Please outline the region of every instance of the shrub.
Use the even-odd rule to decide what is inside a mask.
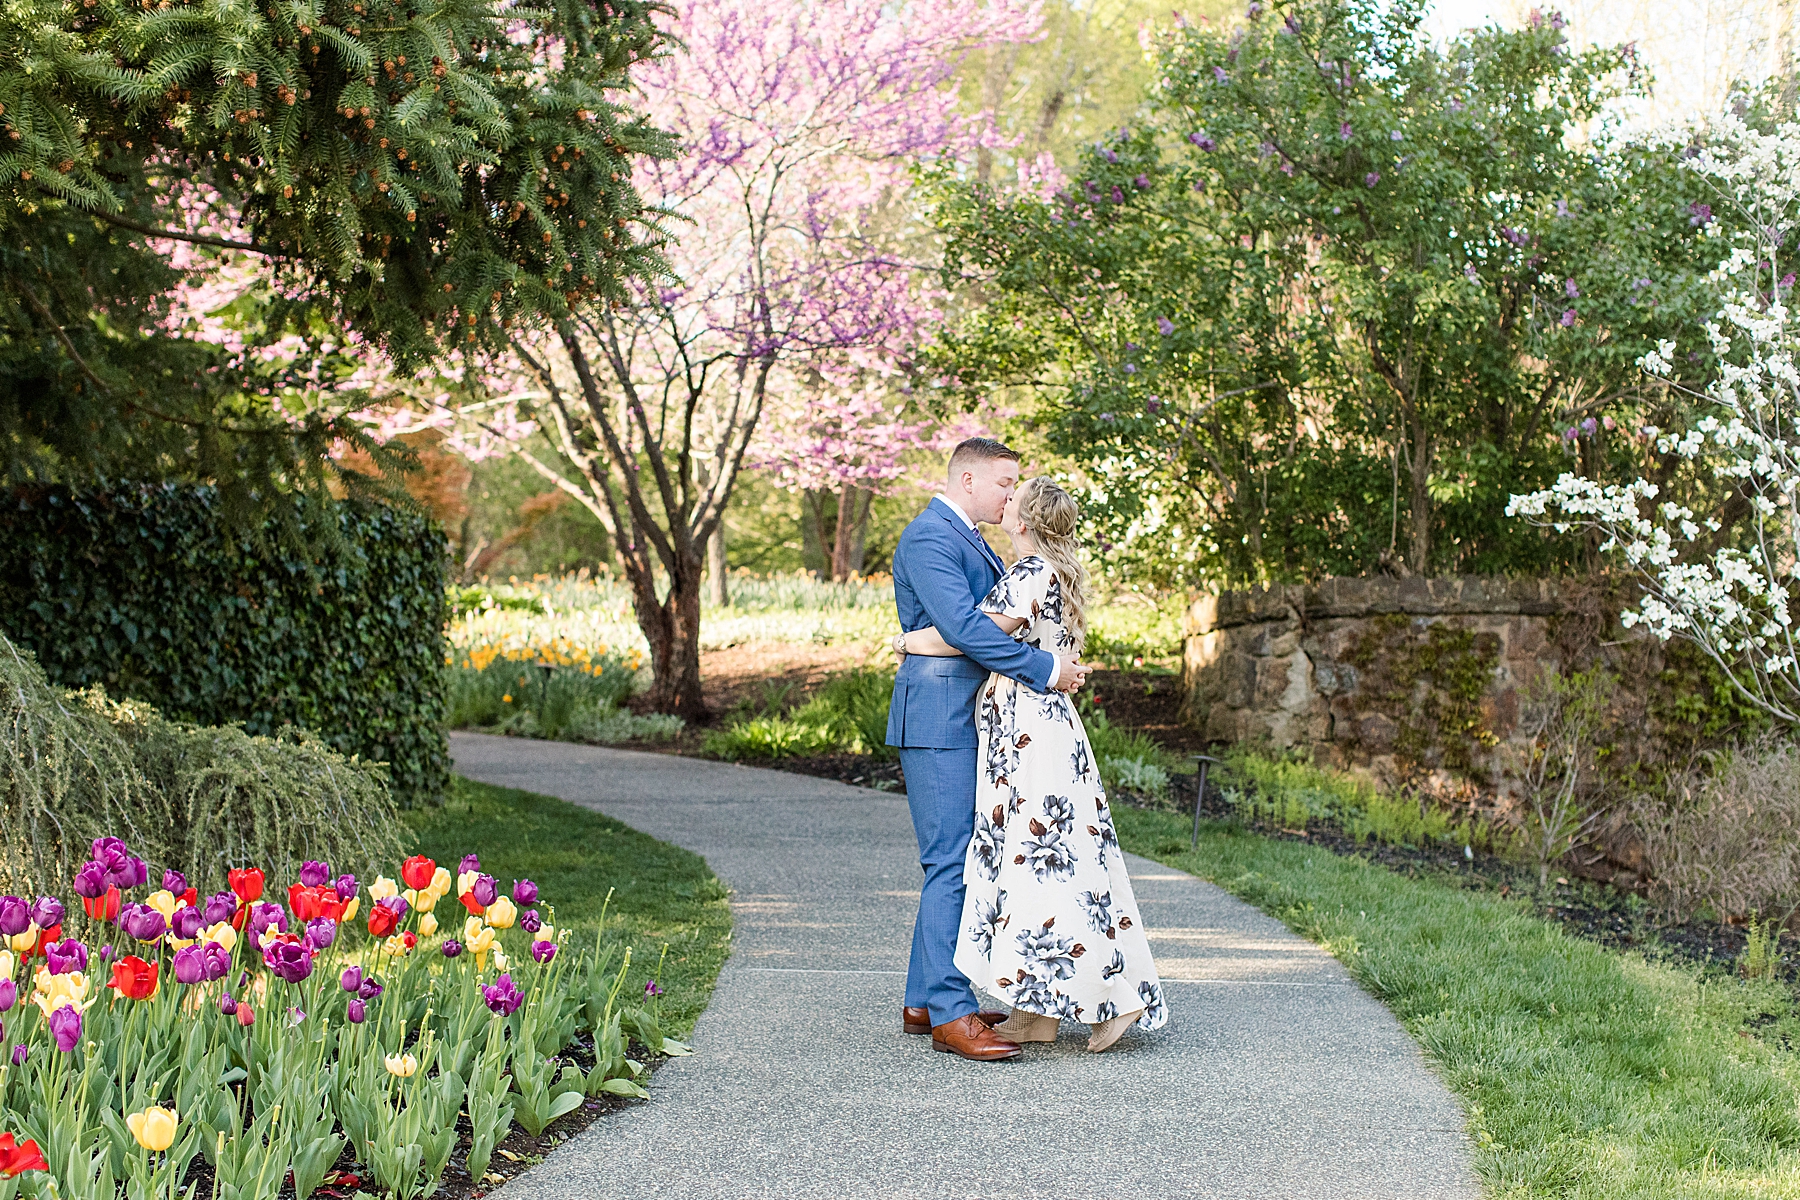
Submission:
[[[1546,670],[1527,688],[1521,730],[1528,746],[1519,763],[1518,777],[1524,794],[1525,810],[1517,842],[1537,863],[1540,887],[1548,887],[1549,865],[1587,842],[1608,810],[1604,789],[1597,786],[1599,769],[1594,748],[1605,727],[1606,711],[1614,690],[1614,678],[1601,668],[1564,675]]]
[[[1706,907],[1720,919],[1756,912],[1787,914],[1800,902],[1800,750],[1794,743],[1766,736],[1737,748],[1709,753],[1684,770],[1671,772],[1661,790],[1633,801],[1629,814],[1643,842],[1651,880],[1650,895],[1668,915],[1682,921]]]
[[[272,515],[261,545],[228,532],[212,489],[148,484],[93,493],[54,488],[15,489],[0,516],[0,630],[34,653],[50,681],[74,689],[100,684],[112,695],[147,701],[172,720],[208,725],[242,724],[250,735],[271,735],[290,725],[312,730],[338,752],[388,763],[393,793],[402,804],[437,802],[448,779],[448,749],[442,726],[445,652],[444,536],[428,518],[375,504],[349,501],[332,506],[336,529],[300,528],[317,549],[308,554],[285,548],[277,528],[300,520],[298,507]]]
[[[705,744],[707,753],[733,761],[744,759],[773,759],[831,753],[867,754],[880,759],[897,759],[898,751],[885,745],[886,727],[894,676],[893,670],[865,668],[839,674],[828,681],[811,699],[787,716],[780,712],[791,686],[767,689],[761,706],[745,708],[725,729],[709,734]]]

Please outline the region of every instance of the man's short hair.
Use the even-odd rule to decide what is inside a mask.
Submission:
[[[948,463],[948,477],[953,479],[979,461],[1020,461],[1020,455],[999,440],[983,437],[972,437],[960,442],[954,449]]]

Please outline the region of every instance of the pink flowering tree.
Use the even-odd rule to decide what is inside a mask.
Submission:
[[[636,302],[562,320],[541,333],[518,332],[507,360],[495,363],[497,391],[517,393],[522,415],[536,418],[556,452],[543,458],[521,444],[515,450],[547,479],[592,511],[614,539],[650,651],[656,710],[701,715],[699,659],[700,591],[706,556],[765,412],[774,375],[871,370],[920,338],[927,274],[908,252],[900,203],[916,162],[972,153],[992,127],[960,112],[954,78],[964,54],[980,46],[1029,39],[1037,28],[1036,8],[1015,0],[957,0],[921,20],[873,0],[799,4],[786,0],[724,0],[689,7],[671,30],[686,49],[635,71],[650,121],[674,134],[681,151],[674,159],[636,163],[635,185],[648,204],[665,212],[669,277],[640,287]]]

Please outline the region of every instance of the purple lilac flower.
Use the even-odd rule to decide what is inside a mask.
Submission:
[[[494,984],[484,987],[483,994],[487,1006],[493,1011],[505,1016],[511,1016],[523,1003],[524,995],[517,989],[509,972],[500,975]]]
[[[1365,175],[1364,182],[1366,187],[1373,188],[1379,183],[1381,176],[1379,172],[1371,171]]]
[[[175,896],[179,896],[186,892],[188,884],[184,875],[179,871],[171,868],[164,871],[162,878],[162,887]]]
[[[52,896],[39,896],[31,905],[28,912],[30,920],[43,930],[49,930],[63,923],[65,915],[65,909],[61,901]]]
[[[442,945],[442,952],[446,958],[456,958],[463,952],[463,945],[455,939],[445,939]]]
[[[1346,120],[1341,123],[1339,133],[1341,140],[1349,141],[1353,136],[1353,128],[1352,123]]]
[[[173,970],[176,978],[182,985],[195,985],[206,979],[206,965],[204,952],[197,946],[188,946],[176,952],[173,959]]]
[[[49,1018],[48,1026],[59,1050],[66,1053],[72,1051],[79,1042],[82,1029],[82,1019],[79,1011],[72,1005],[63,1005],[53,1010]]]
[[[357,878],[352,874],[346,873],[337,878],[334,887],[340,900],[347,902],[356,896],[358,889]]]
[[[1587,435],[1592,435],[1598,430],[1598,423],[1596,419],[1591,416],[1580,422],[1580,428],[1582,432]]]
[[[366,1018],[366,1004],[361,998],[352,998],[347,1005],[347,1017],[351,1024],[362,1024]]]
[[[82,865],[73,879],[73,889],[77,894],[87,898],[99,898],[105,894],[107,887],[104,877],[104,868],[99,862],[90,860]]]
[[[1284,28],[1289,35],[1298,36],[1300,31],[1300,25],[1297,17],[1294,13],[1289,13],[1284,22]]]
[[[1229,82],[1230,77],[1223,67],[1215,66],[1213,72],[1216,82],[1222,85]]]
[[[305,938],[317,951],[328,948],[334,943],[338,930],[338,924],[334,919],[321,917],[307,922]]]
[[[1560,324],[1565,328],[1574,326],[1576,319],[1576,311],[1572,308],[1564,310],[1560,319]]]
[[[204,907],[204,921],[208,926],[231,920],[236,911],[239,902],[234,893],[227,891],[207,897]]]
[[[555,956],[557,948],[554,942],[549,941],[533,940],[529,951],[533,959],[540,963],[547,963]]]
[[[327,864],[314,860],[304,861],[299,870],[299,881],[303,887],[322,887],[330,881],[331,876],[330,869]]]
[[[1134,186],[1141,190],[1151,187],[1151,182],[1147,174],[1141,173],[1134,178]]]
[[[1703,226],[1711,222],[1712,216],[1712,211],[1709,205],[1696,201],[1689,204],[1690,218],[1690,225]]]
[[[313,970],[314,952],[312,947],[304,941],[295,942],[279,941],[269,946],[263,953],[264,964],[276,975],[289,983],[298,983],[309,977]]]
[[[1579,297],[1580,293],[1577,283],[1572,277],[1565,280],[1564,288],[1566,296],[1571,299]]]
[[[512,895],[514,900],[521,906],[529,906],[536,903],[539,897],[539,889],[535,882],[528,879],[520,879],[515,882]]]
[[[59,942],[48,943],[45,948],[48,969],[51,975],[58,975],[86,971],[89,957],[87,947],[75,938],[67,938]]]
[[[353,965],[344,970],[340,977],[340,987],[347,992],[356,992],[360,987],[364,979],[364,974],[361,967]]]

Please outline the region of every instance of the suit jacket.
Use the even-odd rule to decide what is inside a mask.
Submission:
[[[976,607],[999,579],[1004,566],[982,538],[945,505],[934,501],[902,533],[893,558],[896,602],[902,629],[909,632],[932,626],[964,657],[906,656],[898,670],[889,715],[886,743],[898,747],[970,748],[978,745],[975,717],[977,694],[991,671],[1005,675],[1040,691],[1055,667],[1052,653],[1015,641]]]

